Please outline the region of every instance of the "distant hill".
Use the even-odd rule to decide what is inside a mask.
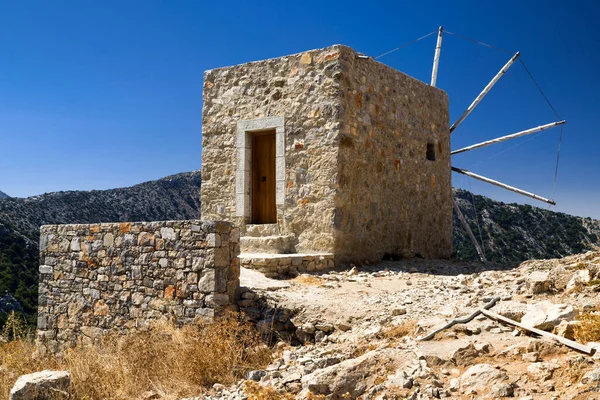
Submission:
[[[529,205],[507,204],[460,189],[453,189],[453,193],[474,234],[482,245],[488,261],[509,265],[532,259],[558,258],[569,255],[583,252],[600,243],[600,221],[547,210]],[[476,251],[455,213],[453,217],[454,259],[477,259]]]
[[[11,197],[9,196],[3,192],[1,190],[0,192],[0,199],[6,198]]]
[[[136,221],[187,219],[199,218],[200,208],[200,189],[201,179],[200,170],[175,175],[125,188],[105,190],[54,192],[26,198],[8,198],[0,200],[0,223],[37,242],[41,225],[51,224]]]

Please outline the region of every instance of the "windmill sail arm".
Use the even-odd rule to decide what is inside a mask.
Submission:
[[[533,128],[508,135],[486,141],[462,148],[451,152],[451,156],[452,155],[468,151],[487,146],[505,141],[538,132],[558,126],[566,123],[566,121],[564,120],[559,121],[543,125]]]
[[[552,205],[556,205],[556,202],[526,191],[500,182],[480,175],[474,173],[467,170],[454,167],[451,167],[454,172],[460,173],[473,178],[514,192],[534,199],[540,201],[545,202]]]
[[[471,241],[475,247],[478,254],[482,262],[487,263],[487,260],[483,251],[477,240],[474,235],[469,225],[461,211],[457,203],[453,197],[452,199],[452,204],[455,211],[458,217],[469,237]]]
[[[463,114],[459,118],[450,128],[450,133],[452,133],[460,124],[471,112],[479,103],[497,82],[505,73],[520,55],[520,52],[517,52],[502,68],[475,99]]]
[[[431,86],[436,86],[437,77],[439,61],[442,43],[443,26],[440,26],[438,31],[438,35],[436,47],[434,55],[434,61],[432,71]]]

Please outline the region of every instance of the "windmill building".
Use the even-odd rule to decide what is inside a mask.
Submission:
[[[452,208],[448,97],[445,92],[340,45],[288,56],[206,71],[204,78],[202,185],[202,218],[226,220],[240,227],[241,263],[251,265],[272,275],[316,270],[350,262],[361,263],[378,261],[387,256],[437,258],[450,258],[452,251]]]

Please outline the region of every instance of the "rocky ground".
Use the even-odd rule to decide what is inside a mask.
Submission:
[[[248,379],[228,388],[218,385],[203,399],[243,399],[254,393],[260,398],[278,398],[274,390],[293,398],[433,399],[438,398],[470,399],[514,397],[524,399],[600,399],[600,353],[591,356],[578,352],[558,343],[494,321],[480,315],[467,324],[460,324],[437,334],[433,340],[421,342],[419,338],[459,316],[466,316],[496,297],[501,300],[490,310],[531,326],[570,338],[595,337],[600,333],[600,323],[593,319],[594,311],[600,309],[598,294],[600,290],[600,251],[554,260],[528,261],[513,269],[502,266],[419,260],[390,262],[318,275],[302,275],[287,281],[270,280],[253,271],[245,270],[242,274],[243,297],[239,306],[254,321],[265,336],[277,342],[273,362],[264,370],[250,372]]]

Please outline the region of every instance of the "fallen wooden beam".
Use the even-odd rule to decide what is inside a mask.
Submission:
[[[479,309],[479,312],[492,319],[512,325],[520,328],[537,334],[544,337],[550,338],[559,342],[565,345],[581,352],[585,353],[589,355],[593,355],[596,351],[594,348],[587,346],[557,335],[539,329],[526,326],[518,322],[511,319],[495,313],[490,311],[484,307]]]
[[[422,341],[427,341],[432,339],[436,334],[453,326],[457,324],[464,324],[469,322],[473,320],[478,315],[482,314],[482,310],[486,310],[494,306],[500,299],[499,297],[495,297],[489,302],[480,309],[476,310],[475,312],[468,316],[464,318],[458,318],[451,321],[442,327],[421,338],[416,339]]]

